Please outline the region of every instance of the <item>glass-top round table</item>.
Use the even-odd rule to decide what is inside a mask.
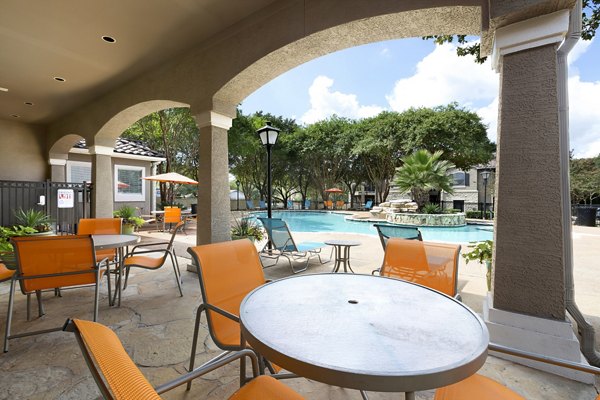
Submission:
[[[317,274],[286,278],[263,285],[246,296],[240,307],[241,328],[244,339],[255,349],[269,360],[290,371],[304,377],[332,385],[366,391],[406,392],[409,399],[414,398],[414,391],[433,389],[460,381],[474,374],[486,361],[489,336],[487,328],[479,316],[461,302],[428,288],[404,281],[376,276],[352,274]]]

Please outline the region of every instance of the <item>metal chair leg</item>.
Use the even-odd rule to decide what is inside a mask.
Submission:
[[[28,322],[31,321],[31,293],[27,293],[27,320]]]
[[[178,287],[180,294],[181,297],[183,297],[182,287],[181,285],[180,278],[178,272],[178,267],[176,263],[176,260],[170,252],[169,252],[171,259]]]
[[[190,372],[193,370],[194,366],[196,350],[198,338],[199,329],[201,314],[204,308],[201,304],[198,309],[196,314],[196,318],[195,322],[192,346],[190,358],[189,371]],[[186,390],[190,391],[192,383],[191,381],[187,383]]]
[[[7,320],[6,324],[4,341],[4,345],[3,349],[4,353],[8,352],[8,341],[9,339],[12,320],[12,316],[14,303],[15,279],[11,279],[9,300],[8,305]]]
[[[41,317],[46,314],[45,313],[43,306],[42,297],[42,292],[38,290],[37,292],[36,290],[36,296],[38,303],[38,317]]]

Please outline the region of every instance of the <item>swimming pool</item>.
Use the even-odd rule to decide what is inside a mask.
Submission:
[[[371,222],[351,221],[344,219],[348,215],[328,212],[314,212],[306,211],[302,212],[286,211],[274,211],[271,215],[275,218],[281,218],[287,223],[291,231],[302,232],[341,232],[377,235],[377,231]],[[474,241],[493,240],[493,231],[491,226],[481,225],[467,225],[460,227],[419,227],[424,240],[460,243]],[[259,212],[251,214],[257,216],[266,216],[266,212]]]

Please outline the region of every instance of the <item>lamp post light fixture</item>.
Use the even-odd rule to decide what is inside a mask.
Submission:
[[[236,186],[237,202],[237,211],[239,211],[239,193],[240,181],[238,180],[236,180]]]
[[[266,122],[266,125],[257,130],[257,134],[258,134],[262,143],[267,149],[267,214],[268,218],[272,218],[272,189],[271,166],[271,150],[272,146],[277,142],[278,135],[281,130],[271,125],[271,122]]]
[[[489,177],[491,173],[488,171],[484,171],[480,173],[483,180],[484,188],[483,209],[483,220],[488,219],[486,218],[487,198],[487,185]]]

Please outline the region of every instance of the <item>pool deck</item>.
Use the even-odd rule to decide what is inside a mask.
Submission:
[[[130,277],[130,285],[124,293],[122,308],[108,307],[104,288],[101,297],[99,321],[113,328],[134,360],[152,384],[160,384],[183,373],[188,362],[195,311],[201,299],[197,277],[191,272],[183,272],[184,297],[178,296],[172,268],[168,265],[156,271],[135,270]],[[56,332],[50,334],[13,340],[9,352],[0,356],[0,399],[73,399],[94,398],[99,395],[72,334]],[[591,400],[595,398],[599,385],[587,385],[535,370],[493,357],[489,357],[480,373],[496,379],[528,399],[566,399]],[[575,265],[576,301],[589,322],[600,332],[600,275],[596,270],[600,256],[600,228],[575,227],[573,236]],[[18,294],[15,300],[16,308],[14,330],[34,329],[62,324],[67,316],[91,318],[91,289],[64,291],[62,298],[56,298],[48,294],[44,296],[47,315],[30,322],[24,320],[25,296]],[[383,253],[378,236],[340,233],[292,233],[297,241],[323,241],[329,239],[348,239],[360,241],[361,245],[351,249],[352,266],[357,273],[369,273],[381,264]],[[227,398],[237,387],[238,364],[228,366],[200,379],[193,386],[190,394],[181,387],[166,395],[165,399],[183,399],[198,398],[214,400]],[[459,289],[465,303],[480,314],[486,291],[484,266],[470,262],[467,266],[461,257],[459,269]],[[324,400],[361,399],[358,392],[299,378],[285,381],[308,399]],[[186,248],[195,245],[195,227],[191,226],[187,235],[178,235],[175,240],[182,267],[188,262]],[[209,336],[204,321],[201,325],[201,344],[197,359],[206,360],[218,353]],[[282,260],[278,265],[265,270],[267,279],[277,279],[291,274],[286,261]],[[331,272],[332,263],[321,265],[313,262],[305,273]],[[143,240],[169,239],[169,234],[157,232],[142,232]],[[370,399],[399,399],[401,395],[390,393],[369,393]],[[0,284],[0,305],[7,305],[8,284]],[[433,400],[433,391],[417,392],[417,400]],[[0,327],[5,325],[5,313],[0,313]],[[600,344],[600,338],[598,333],[595,340]]]

